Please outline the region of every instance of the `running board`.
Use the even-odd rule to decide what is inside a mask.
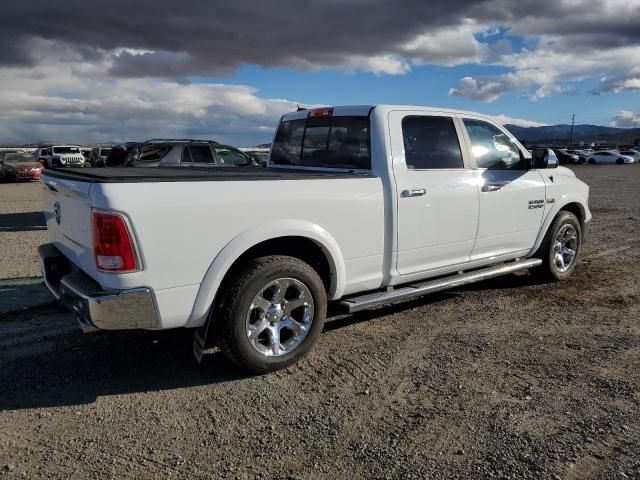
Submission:
[[[401,287],[388,291],[379,292],[343,299],[340,304],[349,313],[353,313],[383,304],[406,300],[432,293],[450,289],[511,273],[536,267],[542,264],[542,260],[531,258],[507,263],[475,270],[465,273],[460,273],[446,277]]]

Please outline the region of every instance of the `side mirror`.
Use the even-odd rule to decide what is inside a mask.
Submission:
[[[558,167],[559,162],[557,157],[554,151],[550,149],[544,148],[537,148],[532,150],[532,168],[541,169],[554,168]]]

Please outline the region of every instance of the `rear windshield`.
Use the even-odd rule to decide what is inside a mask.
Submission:
[[[111,150],[111,148],[107,149],[101,149],[99,155],[102,156],[108,156]]]
[[[313,167],[356,169],[371,169],[369,130],[369,116],[336,116],[327,118],[316,118],[285,121],[280,123],[272,149],[270,161],[274,164]]]
[[[53,150],[53,154],[58,154],[81,153],[78,147],[54,147]]]

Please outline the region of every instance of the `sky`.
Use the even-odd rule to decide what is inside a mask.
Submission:
[[[421,0],[387,1],[365,0],[183,1],[3,0],[0,34],[0,142],[35,142],[47,140],[78,143],[139,141],[157,137],[206,138],[245,147],[270,141],[280,116],[302,106],[387,103],[436,106],[476,111],[496,117],[501,122],[529,126],[569,123],[575,113],[575,122],[624,127],[640,127],[640,0]]]

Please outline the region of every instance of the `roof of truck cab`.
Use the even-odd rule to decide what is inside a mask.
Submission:
[[[386,104],[379,104],[377,105],[342,105],[319,107],[317,108],[333,108],[333,116],[367,116],[374,108],[384,114],[395,110],[414,111],[425,113],[446,113],[458,115],[462,115],[477,116],[487,118],[492,117],[476,112],[444,108],[425,106],[408,105]],[[285,114],[282,118],[283,121],[293,120],[306,118],[308,113],[316,107],[305,109]]]

